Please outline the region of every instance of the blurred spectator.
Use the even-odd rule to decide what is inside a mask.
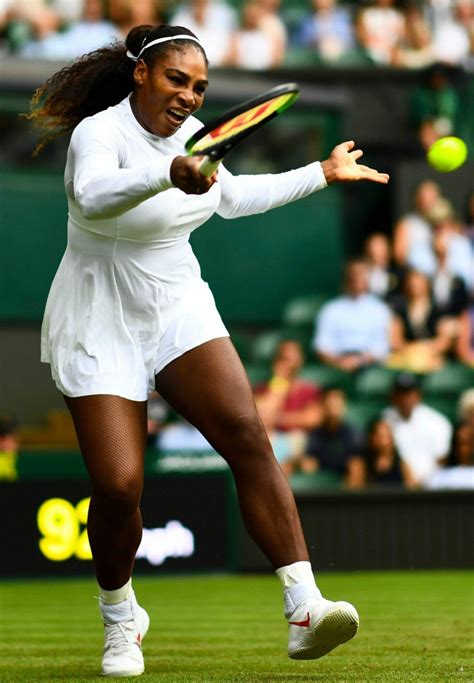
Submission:
[[[228,63],[234,66],[249,69],[265,69],[275,67],[283,61],[284,53],[284,45],[281,40],[281,36],[275,29],[275,23],[269,16],[265,0],[245,0],[241,12],[241,26],[235,32],[231,40]]]
[[[337,0],[312,0],[313,12],[304,18],[295,37],[295,45],[314,50],[323,61],[333,62],[338,60],[354,47],[354,32],[350,13],[347,7],[337,7]]]
[[[162,22],[161,8],[164,0],[124,0],[109,0],[110,4],[110,17],[119,29],[122,38],[125,39],[130,30],[134,27],[140,25],[156,25]]]
[[[0,481],[14,481],[18,476],[16,466],[18,447],[19,449],[19,437],[15,420],[11,416],[5,415],[0,415]]]
[[[394,58],[395,51],[404,36],[404,21],[402,13],[395,6],[395,0],[373,0],[370,6],[359,11],[356,23],[357,33],[359,41],[369,57],[377,64],[390,65]]]
[[[168,405],[155,390],[148,395],[147,412],[147,447],[155,447],[157,444],[157,439],[158,435],[166,421],[170,411]]]
[[[467,309],[468,299],[466,284],[454,269],[459,261],[455,258],[449,259],[450,253],[450,242],[462,236],[453,235],[449,222],[444,221],[437,224],[433,236],[433,248],[436,259],[436,268],[432,279],[433,303],[438,315],[444,317],[458,317]]]
[[[396,318],[396,332],[394,340],[394,351],[389,360],[390,367],[401,368],[415,372],[429,372],[440,368],[444,361],[444,355],[452,348],[458,329],[449,318],[442,318],[433,303],[429,281],[425,274],[412,270],[407,272],[404,283],[403,294],[398,297],[394,307]]]
[[[445,17],[444,21],[440,22],[435,26],[433,40],[433,50],[437,61],[447,64],[461,65],[466,62],[470,52],[471,42],[472,19],[474,12],[472,0],[455,0],[450,14]]]
[[[291,461],[302,454],[306,445],[307,431],[318,425],[321,419],[321,406],[319,389],[312,383],[298,377],[299,372],[304,362],[304,355],[299,341],[285,340],[279,344],[272,365],[272,377],[268,383],[255,389],[257,408],[273,446],[277,458],[287,473],[291,470]]]
[[[24,46],[21,56],[29,58],[58,59],[73,59],[100,48],[116,39],[121,39],[120,33],[116,27],[104,17],[102,0],[84,0],[84,7],[81,21],[72,24],[64,31],[51,34],[41,40],[33,41]]]
[[[438,63],[430,67],[427,72],[425,85],[420,85],[414,90],[411,102],[412,119],[418,131],[418,136],[421,146],[426,150],[438,139],[445,136],[456,134],[462,113],[461,109],[462,105],[459,90],[453,83],[456,71],[447,65]]]
[[[393,322],[390,309],[376,297],[368,292],[368,266],[363,260],[353,260],[347,264],[345,272],[345,294],[325,304],[318,315],[313,346],[320,359],[328,364],[346,371],[353,371],[364,366],[383,361],[388,355],[391,345],[391,337],[393,329]]]
[[[435,222],[434,227],[435,232],[439,230],[446,234],[448,254],[447,255],[447,264],[453,274],[461,277],[465,285],[469,290],[474,292],[474,250],[469,238],[465,233],[461,222],[456,218],[454,214],[451,214]]]
[[[300,468],[306,472],[322,471],[332,472],[340,476],[347,488],[361,488],[365,482],[365,468],[362,456],[362,445],[360,435],[354,427],[345,421],[346,401],[344,391],[338,388],[328,388],[324,390],[322,424],[310,433],[306,453]]]
[[[410,266],[430,276],[435,270],[435,260],[432,245],[432,222],[448,215],[452,212],[451,206],[441,194],[439,186],[434,181],[426,180],[417,185],[413,201],[413,210],[399,219],[394,227],[393,252],[395,262],[400,266]]]
[[[55,32],[60,26],[60,19],[58,15],[46,0],[13,0],[4,5],[6,13],[6,27],[7,41],[10,47],[13,52],[19,52],[27,42],[34,40],[43,40],[49,35]]]
[[[170,20],[171,24],[186,27],[197,35],[204,47],[211,66],[219,66],[226,62],[230,48],[232,35],[237,25],[235,11],[225,3],[219,0],[191,0],[177,10]]]
[[[282,62],[285,55],[288,39],[288,32],[285,24],[278,13],[281,4],[281,0],[259,0],[264,10],[264,15],[262,21],[262,27],[272,38],[272,42],[275,52],[275,60],[278,64]]]
[[[458,414],[459,422],[454,439],[453,446],[453,464],[463,466],[474,466],[474,388],[465,391],[460,397],[458,407]]]
[[[403,11],[404,21],[404,35],[402,40],[398,46],[395,46],[393,56],[393,64],[398,67],[421,68],[432,64],[435,60],[430,26],[424,15],[422,7],[416,0],[412,0],[405,7]]]
[[[465,217],[465,224],[464,233],[469,240],[474,253],[474,190],[468,196],[466,204]]]
[[[404,269],[398,267],[391,262],[391,247],[388,237],[382,233],[373,233],[367,237],[364,246],[364,255],[368,266],[369,288],[369,292],[385,300],[392,300],[395,295],[400,289],[404,273]]]
[[[441,413],[422,403],[422,396],[418,381],[414,375],[407,373],[401,373],[395,380],[392,391],[391,400],[392,406],[385,410],[384,417],[391,427],[394,437],[395,444],[403,462],[407,463],[413,475],[414,483],[421,486],[426,485],[434,474],[445,462],[449,452],[452,430],[451,424]]]
[[[456,356],[458,360],[474,367],[474,302],[471,302],[467,310],[461,315],[459,323],[459,333],[456,345]]]
[[[378,418],[369,429],[367,440],[367,445],[364,455],[366,463],[367,473],[367,480],[369,484],[387,484],[391,485],[398,484],[402,484],[409,488],[413,486],[415,481],[409,465],[401,460],[396,448],[391,428],[388,422],[381,418]]]
[[[201,433],[192,425],[184,420],[181,420],[175,423],[167,425],[159,432],[157,444],[161,452],[192,451],[213,451],[214,449]]]

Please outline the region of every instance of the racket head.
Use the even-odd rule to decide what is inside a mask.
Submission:
[[[220,159],[233,147],[257,129],[291,106],[299,95],[299,89],[296,83],[287,83],[273,88],[259,96],[246,101],[228,110],[218,117],[213,119],[197,132],[186,142],[185,147],[189,155],[205,155],[213,159]]]

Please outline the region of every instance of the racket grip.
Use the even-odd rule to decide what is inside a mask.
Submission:
[[[210,177],[218,167],[221,163],[221,159],[215,160],[208,156],[206,156],[201,164],[199,168],[200,173],[206,177]]]

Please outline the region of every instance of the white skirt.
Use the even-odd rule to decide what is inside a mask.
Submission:
[[[137,401],[145,401],[149,391],[155,388],[155,376],[169,363],[191,349],[214,338],[230,336],[218,313],[211,290],[201,278],[199,265],[188,241],[167,247],[159,243],[149,243],[106,237],[77,228],[70,223],[68,230],[68,246],[50,290],[42,327],[41,360],[50,364],[53,378],[59,390],[67,396],[74,397],[97,394],[111,394]]]

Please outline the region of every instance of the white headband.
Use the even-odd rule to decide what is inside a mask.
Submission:
[[[133,55],[128,49],[126,53],[126,56],[134,61],[138,61],[144,51],[150,47],[160,43],[172,40],[191,40],[197,43],[203,48],[203,47],[199,40],[191,35],[183,34],[173,36],[165,37],[156,39],[143,46],[137,56]]]

